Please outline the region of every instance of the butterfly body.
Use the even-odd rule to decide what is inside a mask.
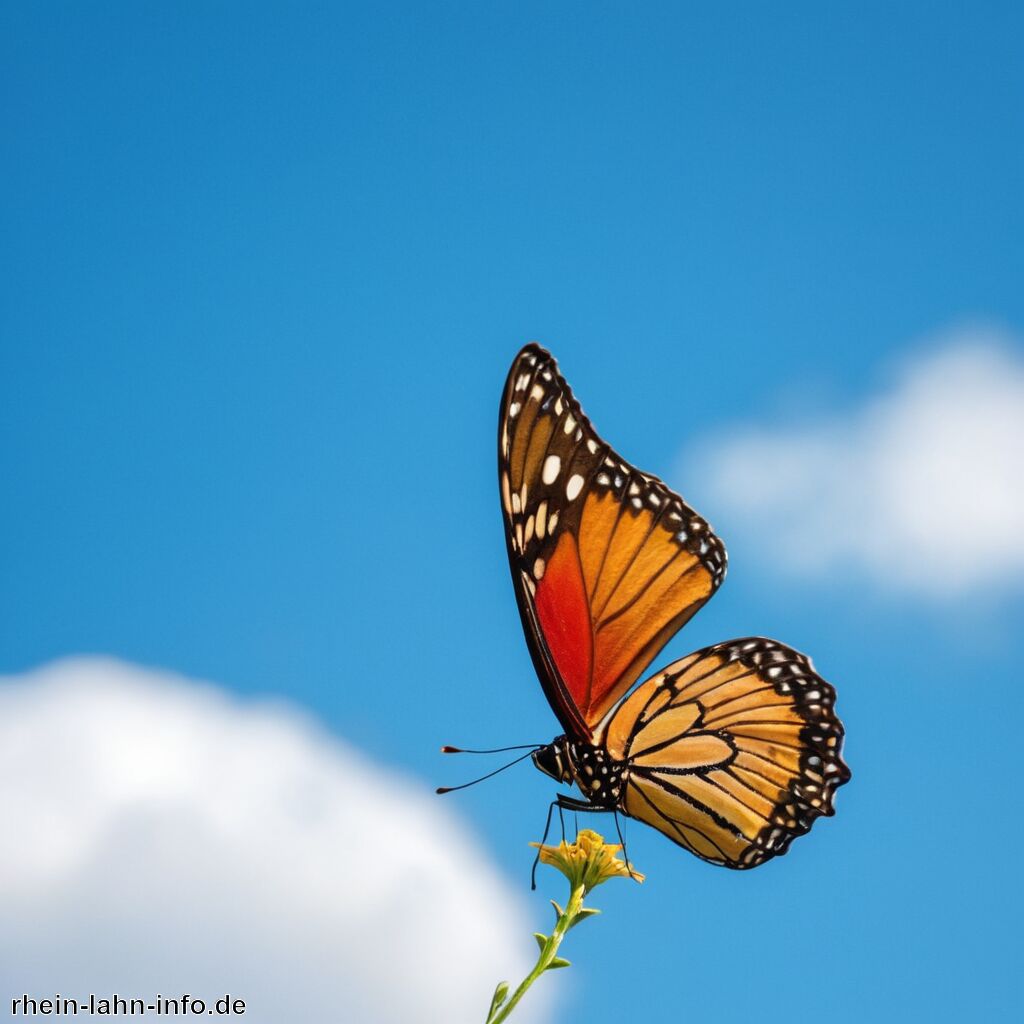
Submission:
[[[772,639],[749,637],[714,645],[677,661],[636,685],[659,651],[717,590],[725,576],[727,552],[707,522],[659,479],[632,466],[597,435],[548,352],[528,344],[513,362],[502,397],[498,437],[499,482],[510,568],[525,635],[539,680],[565,733],[532,755],[535,765],[558,782],[578,785],[587,806],[640,819],[706,861],[735,868],[750,868],[780,854],[820,816],[832,814],[834,790],[851,776],[841,756],[843,728],[834,712],[835,693],[806,656]]]
[[[606,810],[616,809],[620,803],[622,790],[628,768],[624,762],[614,760],[603,746],[571,739],[563,734],[533,754],[533,761],[537,768],[563,784],[576,784],[588,802],[597,809]]]

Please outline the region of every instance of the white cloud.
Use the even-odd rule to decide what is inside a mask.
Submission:
[[[846,564],[860,569],[882,586],[947,599],[1024,580],[1024,361],[1019,343],[994,331],[971,330],[948,336],[904,364],[889,385],[852,412],[797,426],[747,426],[705,442],[686,460],[688,478],[703,481],[707,514],[744,533],[765,556],[797,571],[820,574]]]
[[[0,996],[105,993],[145,997],[186,993],[211,999],[228,992],[247,1001],[245,1020],[347,1023],[480,1020],[497,980],[521,976],[528,968],[529,924],[517,900],[452,813],[420,785],[378,767],[283,706],[240,702],[215,688],[111,660],[89,658],[62,661],[23,676],[0,679]],[[532,994],[523,1019],[538,1019],[544,994]]]

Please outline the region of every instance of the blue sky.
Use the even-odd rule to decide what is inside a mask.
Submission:
[[[494,469],[496,403],[509,361],[526,339],[550,346],[596,426],[626,456],[669,480],[720,529],[732,556],[731,578],[665,657],[745,633],[773,635],[808,652],[838,690],[854,781],[840,793],[838,812],[781,860],[747,875],[712,869],[635,824],[626,834],[647,885],[600,890],[605,917],[572,934],[574,970],[552,979],[590,1020],[689,1018],[846,1021],[1010,1016],[1020,903],[1016,777],[1022,571],[942,589],[866,569],[848,554],[798,575],[763,555],[775,539],[698,458],[741,435],[857,434],[866,410],[943,352],[996,348],[1010,377],[1024,358],[1023,17],[1017,4],[901,4],[686,7],[679,5],[339,5],[174,7],[27,5],[0,14],[3,168],[0,438],[5,548],[0,604],[0,673],[18,674],[62,655],[96,652],[213,681],[244,695],[282,696],[315,714],[332,733],[426,784],[459,782],[478,766],[441,759],[440,742],[486,745],[547,740],[557,730],[531,670],[508,580]],[[453,799],[512,883],[524,883],[552,785],[526,767]],[[528,904],[540,928],[555,882]],[[969,522],[949,543],[973,545]],[[1011,522],[1006,564],[1020,554]]]

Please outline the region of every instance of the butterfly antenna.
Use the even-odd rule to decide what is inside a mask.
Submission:
[[[443,794],[467,788],[478,783],[486,780],[500,773],[531,756],[534,751],[541,748],[538,746],[529,748],[528,752],[516,758],[507,764],[481,777],[461,785],[450,787],[440,787],[436,789],[436,794]]]
[[[468,749],[447,745],[441,746],[441,752],[447,754],[465,753],[480,754],[486,754],[528,749],[533,750],[538,749],[544,744],[528,744],[526,745],[518,745],[489,749]]]

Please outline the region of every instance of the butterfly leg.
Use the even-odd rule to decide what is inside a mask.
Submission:
[[[614,820],[618,837],[622,848],[623,856],[627,869],[631,872],[633,870],[629,860],[625,842],[618,817],[617,809],[613,809]]]
[[[578,800],[563,794],[558,794],[557,798],[549,805],[541,846],[545,843],[550,829],[551,819],[554,808],[558,808],[562,831],[562,838],[564,842],[565,836],[563,810],[569,810],[575,812],[598,813],[607,813],[614,812],[614,808],[603,807],[584,801]],[[536,871],[540,858],[539,848],[531,869],[531,890],[536,890]],[[618,820],[616,815],[616,825],[621,842],[621,831],[618,827]]]
[[[618,813],[616,808],[603,807],[560,794],[557,801],[560,812],[563,808],[574,812],[601,813],[613,813],[616,830],[623,852],[624,859],[629,863],[624,839],[619,821]]]
[[[546,841],[550,827],[552,814],[555,807],[559,805],[557,800],[551,802],[548,809],[545,826],[541,842],[542,846]],[[531,872],[531,890],[536,891],[536,871],[540,858],[540,847],[533,862]],[[562,812],[560,806],[559,811],[560,819]],[[564,838],[564,820],[562,828]]]

